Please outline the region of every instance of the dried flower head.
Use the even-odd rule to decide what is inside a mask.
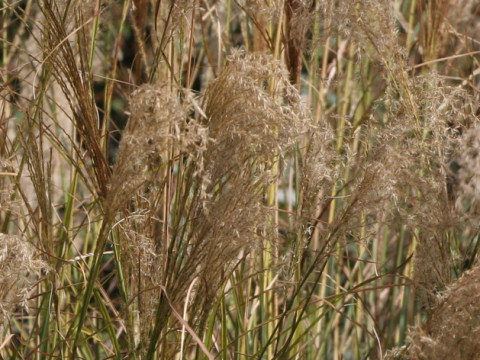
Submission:
[[[389,123],[380,137],[383,169],[382,173],[384,192],[390,199],[392,204],[392,214],[398,214],[411,229],[422,229],[417,236],[418,246],[415,257],[415,278],[423,290],[424,305],[433,306],[435,301],[435,292],[442,290],[450,281],[450,246],[445,232],[455,227],[455,219],[452,215],[448,191],[448,166],[452,151],[456,146],[459,134],[451,128],[460,123],[471,121],[472,113],[469,109],[473,102],[470,96],[460,88],[448,86],[436,73],[432,72],[411,80],[404,88],[410,99],[405,99],[397,92],[399,87],[393,86],[387,96],[386,101]]]
[[[166,85],[144,85],[134,92],[131,99],[131,116],[122,137],[118,152],[117,161],[112,175],[109,195],[107,201],[107,206],[117,211],[132,195],[158,169],[165,166],[168,159],[168,151],[187,152],[193,156],[204,147],[207,140],[206,133],[189,115],[190,107],[187,102],[180,104],[176,93]]]
[[[439,295],[439,305],[435,307],[430,317],[424,325],[418,328],[410,335],[409,344],[396,357],[392,357],[388,359],[421,360],[433,359],[440,360],[472,360],[477,359],[480,349],[478,338],[480,331],[480,308],[477,297],[480,293],[480,268],[476,267],[470,271],[466,272],[461,278],[450,285],[447,290]]]
[[[36,278],[42,270],[46,270],[48,265],[44,262],[35,258],[35,249],[30,243],[20,236],[12,236],[4,234],[0,234],[0,330],[4,327],[10,314],[18,306],[25,306],[28,294]]]
[[[289,74],[281,63],[270,56],[237,52],[229,57],[227,65],[217,79],[208,87],[204,97],[204,110],[208,120],[205,125],[211,139],[204,153],[204,169],[202,181],[203,190],[193,201],[192,243],[198,250],[191,267],[200,278],[208,281],[199,284],[208,284],[200,293],[207,293],[207,299],[214,295],[222,279],[214,275],[222,272],[237,258],[241,250],[253,246],[263,246],[265,235],[276,233],[276,229],[272,229],[271,215],[265,208],[265,188],[280,175],[276,165],[288,151],[292,150],[299,138],[307,129],[306,116],[297,91],[289,82]],[[203,256],[205,261],[199,261]]]

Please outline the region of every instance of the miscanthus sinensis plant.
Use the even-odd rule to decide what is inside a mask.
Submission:
[[[304,0],[169,0],[81,1],[1,1],[0,62],[0,354],[1,358],[168,359],[474,359],[478,351],[478,270],[479,159],[478,122],[478,4],[474,1],[400,0],[324,1]]]

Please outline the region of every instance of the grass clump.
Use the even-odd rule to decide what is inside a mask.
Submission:
[[[479,6],[473,1],[373,1],[146,1],[24,1],[1,3],[0,206],[0,263],[1,357],[8,358],[261,359],[361,359],[366,358],[443,359],[451,348],[459,349],[452,358],[473,359],[478,351],[473,337],[463,335],[475,330],[478,234],[478,135],[478,45],[474,35]]]

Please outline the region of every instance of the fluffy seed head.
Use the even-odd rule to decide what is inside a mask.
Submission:
[[[48,266],[44,262],[35,258],[35,248],[23,238],[19,236],[12,236],[4,234],[0,234],[0,329],[3,329],[11,312],[18,306],[24,306],[36,276],[40,274],[41,270],[46,270]]]

